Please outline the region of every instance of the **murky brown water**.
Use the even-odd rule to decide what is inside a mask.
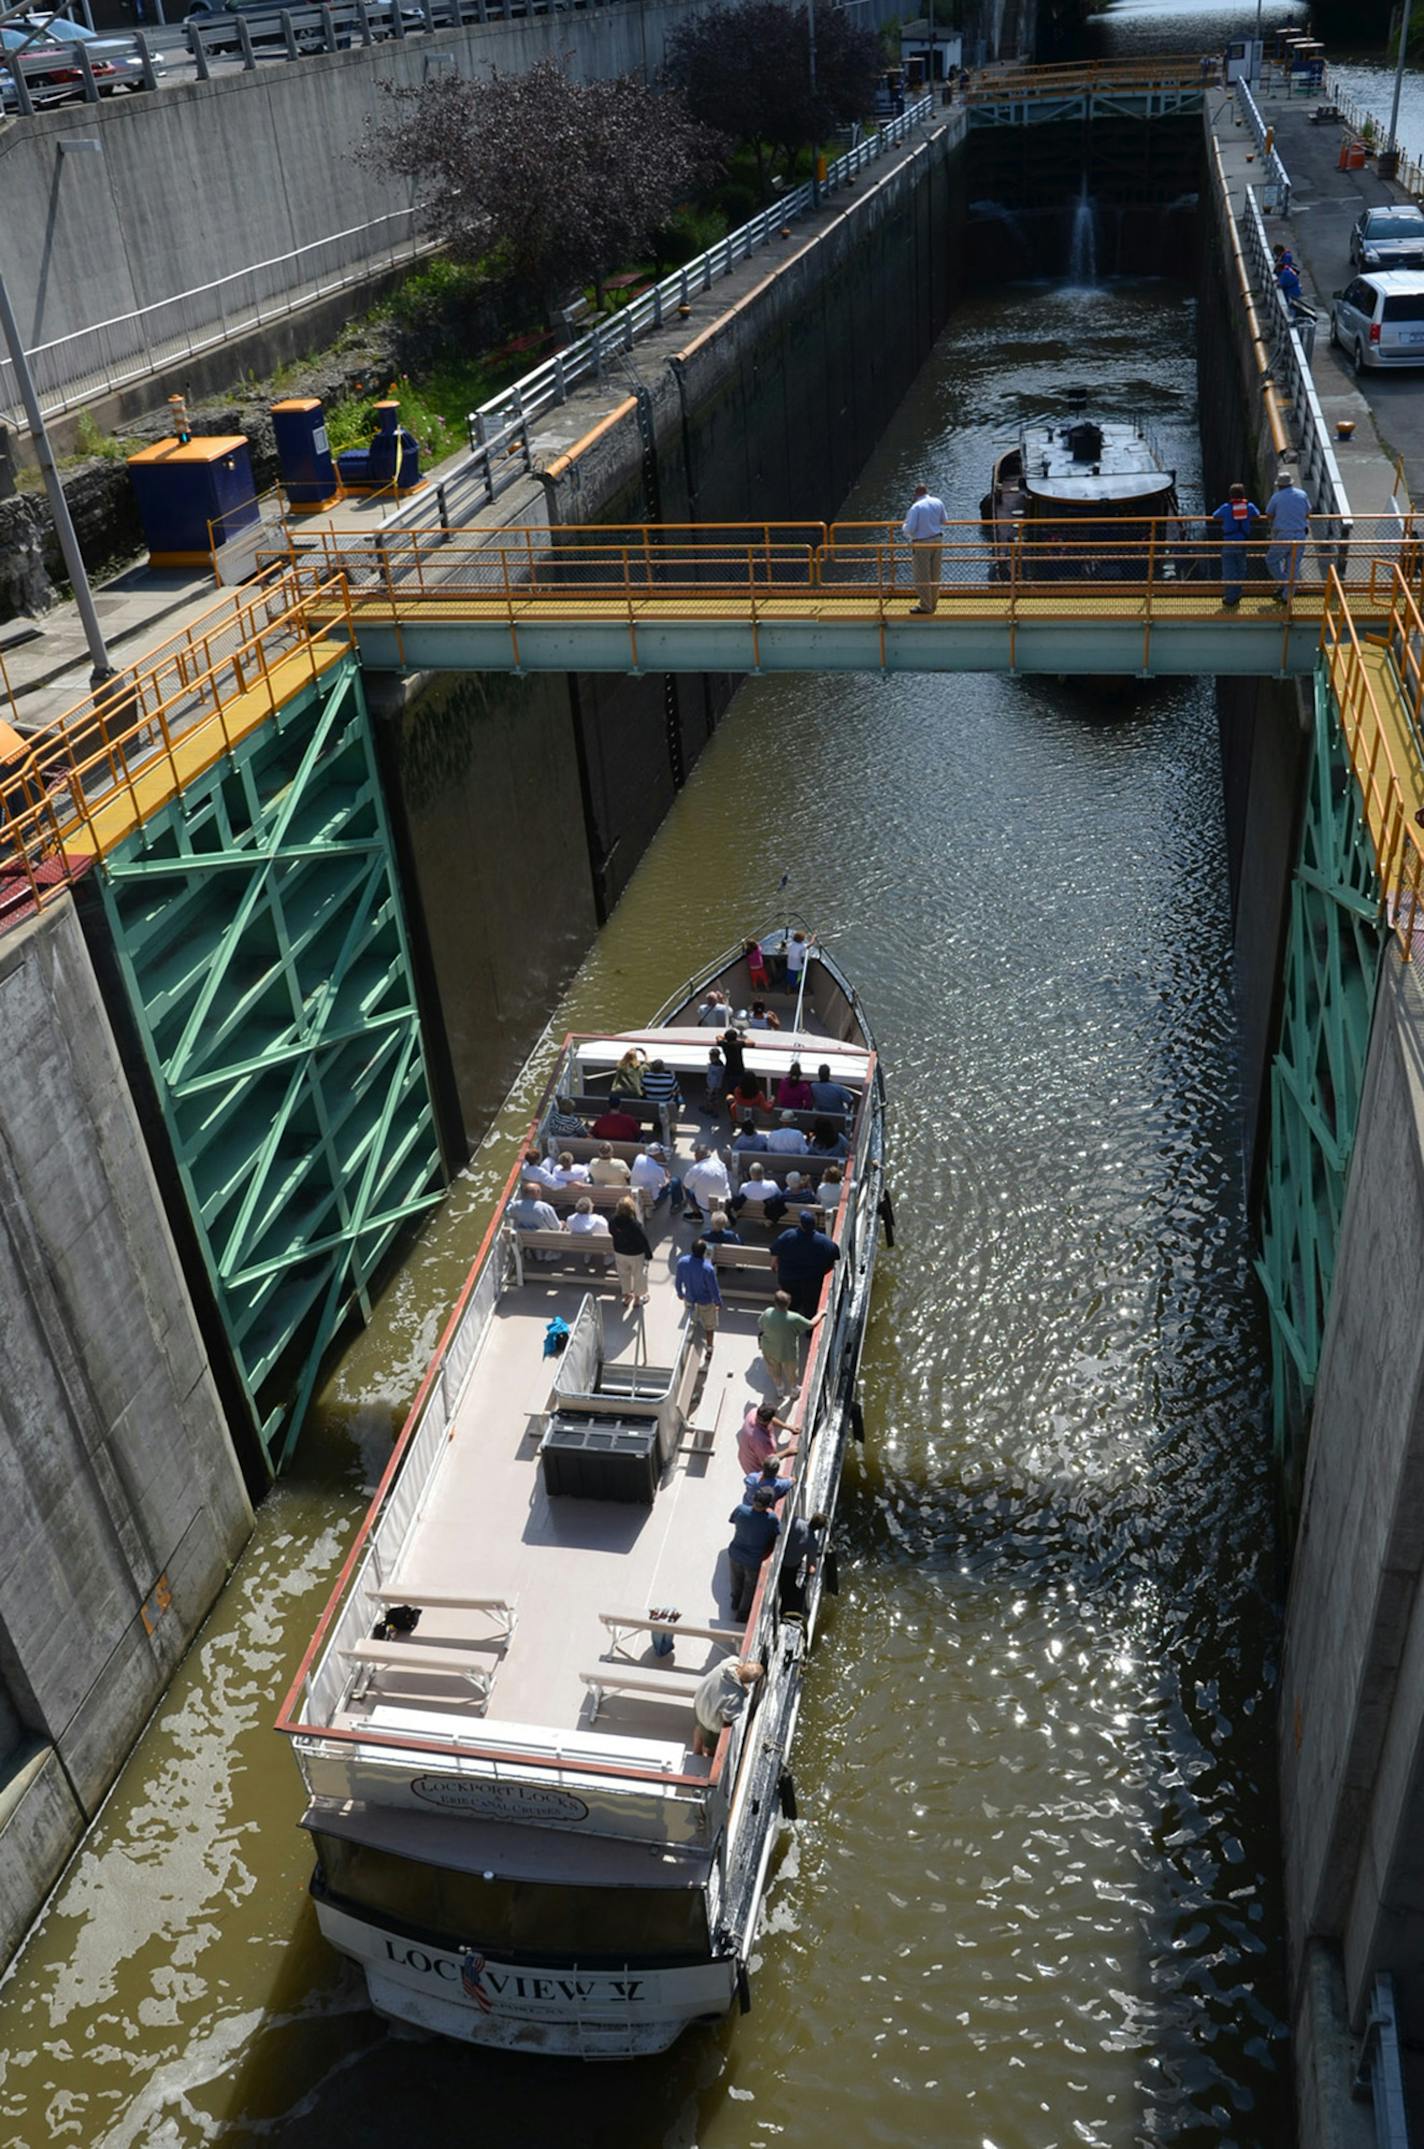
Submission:
[[[1048,684],[947,677],[760,681],[744,690],[557,1016],[556,1025],[641,1019],[712,949],[767,912],[780,872],[865,989],[889,1068],[898,1246],[881,1268],[863,1383],[871,1444],[847,1484],[842,1591],[813,1664],[797,1754],[803,1817],[780,1858],[750,2017],[689,2038],[663,2060],[607,2071],[488,2058],[396,2033],[366,2011],[357,1979],[319,1943],[308,1907],[298,1779],[269,1721],[511,1155],[512,1112],[401,1273],[335,1379],[295,1472],[264,1507],[251,1550],[0,1998],[0,2142],[153,2149],[266,2141],[360,2149],[412,2139],[754,2149],[813,2141],[990,2149],[1208,2142],[1276,2149],[1289,2138],[1277,1970],[1271,1678],[1276,1618],[1260,1337],[1250,1307],[1233,1112],[1233,1026],[1214,709],[1208,685],[1170,685],[1110,706]],[[1191,306],[1170,285],[1013,289],[964,309],[889,432],[851,511],[896,511],[921,471],[972,514],[995,442],[1076,376],[1159,422],[1185,473],[1195,461]]]

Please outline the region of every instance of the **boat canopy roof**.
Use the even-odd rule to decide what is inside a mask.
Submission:
[[[1024,486],[1031,498],[1077,506],[1099,500],[1117,503],[1169,494],[1175,483],[1175,472],[1165,469],[1143,429],[1134,423],[1081,418],[1062,424],[1037,427],[1025,432],[1021,448]]]

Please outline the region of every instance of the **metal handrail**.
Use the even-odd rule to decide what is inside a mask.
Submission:
[[[1248,127],[1256,144],[1270,187],[1274,189],[1275,198],[1269,205],[1274,212],[1284,217],[1290,213],[1291,181],[1273,141],[1274,130],[1268,130],[1248,84],[1243,78],[1235,85]]]
[[[1387,139],[1388,129],[1364,103],[1349,94],[1331,87],[1330,100],[1346,125],[1362,139],[1382,144]],[[1415,197],[1424,196],[1424,158],[1401,150],[1396,179],[1408,194]]]
[[[1342,536],[1348,537],[1352,526],[1351,510],[1309,364],[1287,301],[1276,281],[1270,247],[1255,190],[1248,186],[1242,224],[1245,250],[1257,288],[1264,292],[1274,365],[1284,377],[1284,386],[1295,415],[1301,480],[1317,508],[1339,517]]]
[[[46,414],[58,414],[92,398],[162,370],[178,358],[195,356],[259,325],[369,277],[376,261],[416,260],[436,249],[434,240],[415,235],[415,207],[389,212],[121,315],[114,316],[34,347],[28,354]],[[353,242],[361,244],[360,260],[328,270],[318,267],[266,297],[259,287],[277,282],[285,271],[334,249],[350,251]],[[26,423],[9,358],[0,355],[0,417],[22,429]],[[371,236],[384,228],[386,235],[377,244]],[[389,227],[403,226],[403,238]]]
[[[321,581],[305,567],[273,576],[238,603],[228,602],[205,614],[139,664],[122,670],[54,721],[30,735],[26,754],[6,767],[0,795],[0,906],[17,879],[37,909],[64,890],[79,867],[117,841],[112,808],[126,798],[128,813],[118,817],[117,832],[124,835],[169,801],[198,770],[235,743],[228,720],[238,700],[256,690],[265,694],[268,715],[282,706],[273,671],[288,659],[306,656],[315,679],[320,645],[329,659],[354,647],[354,629],[342,580]],[[83,859],[72,858],[68,849],[82,833],[89,847]],[[198,742],[214,731],[213,752],[204,754]]]
[[[1401,778],[1345,589],[1333,572],[1327,588],[1321,635],[1322,654],[1335,699],[1342,735],[1359,792],[1389,921],[1405,961],[1414,959],[1416,941],[1424,932],[1424,835],[1410,807],[1411,790]],[[1424,706],[1424,620],[1413,592],[1399,568],[1394,570],[1384,642],[1393,676],[1417,731]]]

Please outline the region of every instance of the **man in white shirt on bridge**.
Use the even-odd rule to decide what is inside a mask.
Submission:
[[[911,546],[914,576],[920,599],[911,609],[914,613],[931,614],[935,612],[939,593],[946,512],[942,500],[930,493],[923,483],[915,487],[914,498],[903,523],[903,534]]]

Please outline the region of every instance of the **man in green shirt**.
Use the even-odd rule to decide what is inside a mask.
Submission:
[[[786,1392],[795,1392],[800,1382],[800,1344],[802,1335],[811,1332],[824,1317],[823,1311],[810,1318],[793,1311],[790,1295],[786,1290],[778,1290],[771,1305],[760,1315],[758,1333],[763,1359],[769,1373],[780,1389]]]

